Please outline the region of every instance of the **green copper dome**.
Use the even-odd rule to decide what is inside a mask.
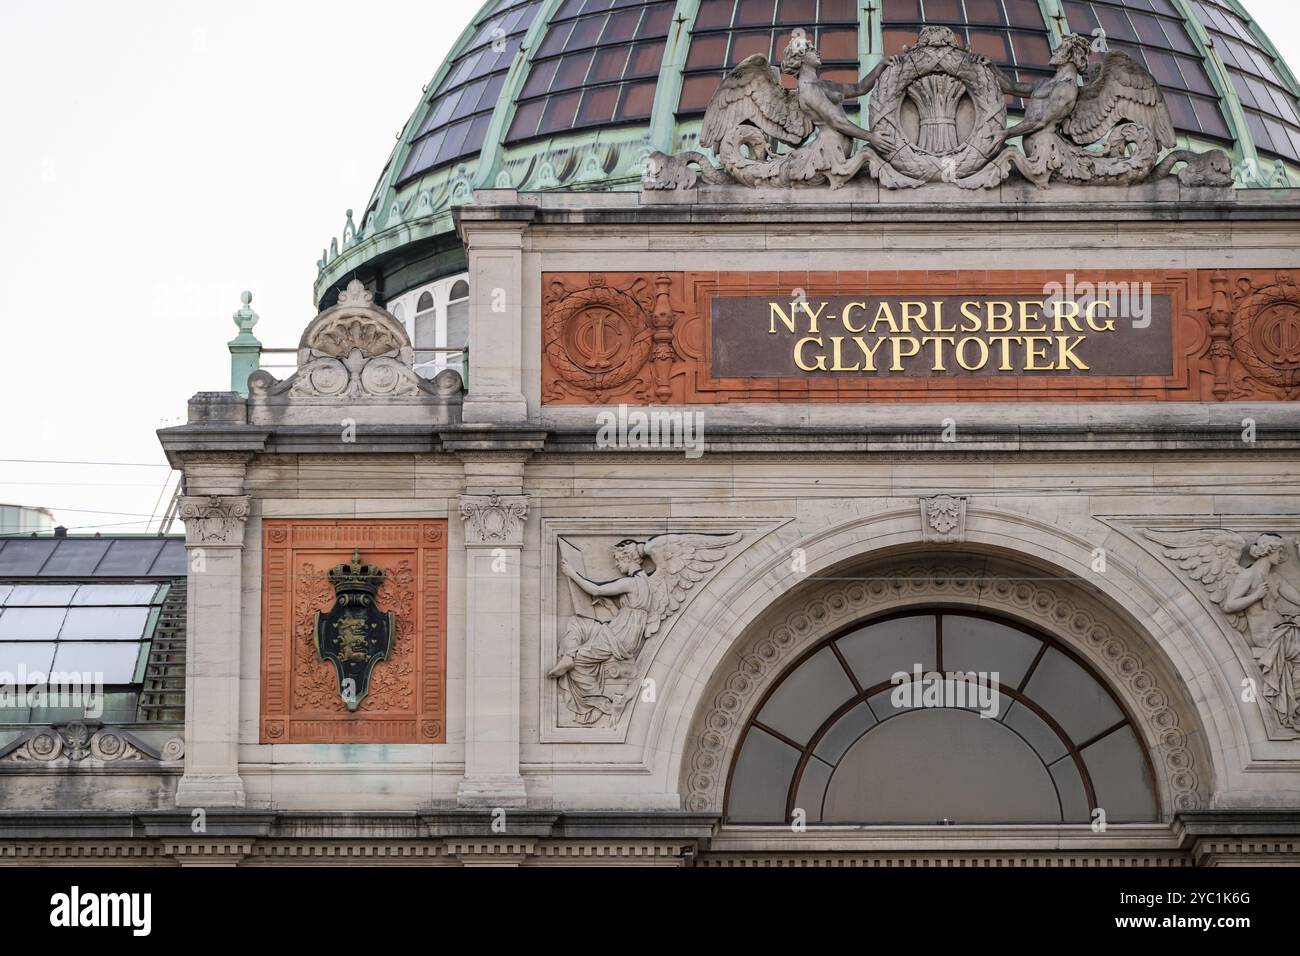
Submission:
[[[647,153],[696,149],[703,108],[727,71],[756,52],[777,59],[795,27],[808,29],[822,55],[829,79],[851,80],[914,41],[922,23],[950,25],[967,47],[990,58],[1024,81],[1049,75],[1049,54],[1064,33],[1078,33],[1142,61],[1164,90],[1181,146],[1223,148],[1233,156],[1239,187],[1282,185],[1300,175],[1300,87],[1263,33],[1236,0],[626,0],[489,0],[460,36],[408,121],[361,216],[348,215],[342,239],[333,241],[320,260],[315,299],[325,306],[351,278],[361,278],[385,301],[464,267],[464,252],[453,231],[451,209],[471,201],[475,188],[636,190]]]

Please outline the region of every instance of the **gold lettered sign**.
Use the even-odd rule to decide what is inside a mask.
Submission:
[[[792,300],[772,296],[714,296],[711,308],[711,375],[720,378],[827,376],[931,377],[944,376],[1169,376],[1174,368],[1170,295],[1150,293],[1149,287],[1118,285],[1084,297],[983,295],[811,295]]]

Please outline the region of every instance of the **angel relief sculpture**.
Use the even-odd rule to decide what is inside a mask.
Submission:
[[[1145,536],[1163,546],[1164,555],[1205,588],[1212,602],[1218,605],[1236,629],[1246,637],[1262,677],[1263,695],[1282,727],[1300,732],[1300,600],[1300,589],[1277,570],[1288,558],[1288,542],[1278,534],[1260,534],[1251,542],[1231,530],[1214,529],[1171,532],[1147,530]]]
[[[643,542],[627,538],[613,546],[614,564],[621,577],[605,582],[592,581],[582,570],[582,551],[562,538],[560,571],[569,580],[574,613],[559,643],[557,662],[547,676],[557,680],[567,709],[575,725],[614,725],[631,698],[640,690],[638,659],[641,649],[683,605],[687,594],[727,556],[729,548],[741,540],[741,532],[726,534],[663,534]],[[645,569],[647,559],[654,565],[651,571]]]
[[[1051,57],[1054,76],[1032,85],[1012,79],[986,57],[963,49],[954,31],[944,26],[925,26],[912,46],[880,63],[855,85],[819,79],[820,56],[804,30],[795,30],[781,58],[780,71],[797,78],[797,89],[785,89],[774,66],[762,55],[749,56],[726,76],[707,107],[701,128],[700,146],[716,151],[721,169],[699,150],[671,156],[655,151],[646,160],[643,189],[691,189],[700,178],[710,184],[735,183],[750,186],[841,186],[864,174],[886,188],[915,187],[943,181],[969,189],[995,187],[1014,169],[1042,188],[1055,178],[1075,183],[1130,184],[1165,175],[1181,164],[1178,177],[1186,185],[1232,185],[1230,160],[1220,151],[1171,150],[1157,163],[1161,152],[1175,146],[1173,125],[1158,85],[1144,67],[1122,52],[1107,52],[1090,68],[1091,40],[1068,34]],[[844,102],[870,94],[868,127],[857,126],[845,113]],[[1026,114],[1017,126],[1007,127],[1006,96],[1024,97]],[[1007,144],[1019,137],[1025,150]]]

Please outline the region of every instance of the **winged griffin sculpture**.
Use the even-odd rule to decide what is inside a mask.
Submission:
[[[662,630],[666,621],[682,607],[688,593],[726,557],[729,548],[742,538],[740,531],[729,534],[662,534],[643,542],[627,538],[613,546],[614,563],[621,576],[605,583],[590,580],[572,562],[581,560],[580,553],[570,547],[574,559],[562,558],[560,572],[572,582],[575,613],[559,643],[559,657],[547,676],[557,680],[576,723],[584,725],[616,721],[633,694],[640,689],[637,677],[637,658],[644,644]],[[647,559],[654,563],[652,572],[645,569]]]
[[[1055,75],[1034,85],[1013,80],[987,58],[963,49],[954,31],[944,26],[925,26],[914,45],[880,63],[857,83],[836,83],[819,78],[820,55],[804,30],[795,30],[779,64],[781,72],[798,78],[795,90],[783,87],[777,69],[762,55],[749,56],[726,76],[706,109],[699,144],[717,153],[721,169],[699,150],[671,156],[657,151],[647,157],[643,189],[690,189],[701,179],[710,184],[737,183],[749,186],[841,186],[864,174],[886,188],[915,187],[943,181],[971,189],[998,186],[1014,169],[1042,188],[1054,178],[1081,184],[1131,184],[1167,175],[1179,165],[1178,178],[1186,185],[1231,186],[1231,164],[1224,152],[1176,150],[1173,123],[1157,83],[1141,64],[1122,52],[1111,51],[1090,67],[1091,41],[1076,35],[1066,35],[1050,59]],[[858,126],[845,112],[844,101],[870,95],[868,127]],[[1008,94],[1025,98],[1025,118],[1008,128],[1005,103]],[[1024,151],[1008,143],[1020,138]]]
[[[1300,732],[1300,619],[1300,590],[1280,575],[1277,568],[1288,559],[1288,542],[1277,534],[1261,534],[1249,542],[1241,535],[1230,530],[1209,529],[1171,532],[1147,530],[1145,536],[1163,547],[1164,555],[1200,584],[1237,630],[1245,636],[1262,675],[1264,696],[1282,726]]]

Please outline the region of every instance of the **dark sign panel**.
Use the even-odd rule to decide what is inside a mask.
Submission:
[[[1084,297],[986,295],[812,296],[791,301],[755,296],[716,296],[711,303],[711,375],[722,379],[818,376],[929,377],[952,376],[1166,376],[1174,373],[1170,295],[1153,293],[1141,283],[1111,283]]]

